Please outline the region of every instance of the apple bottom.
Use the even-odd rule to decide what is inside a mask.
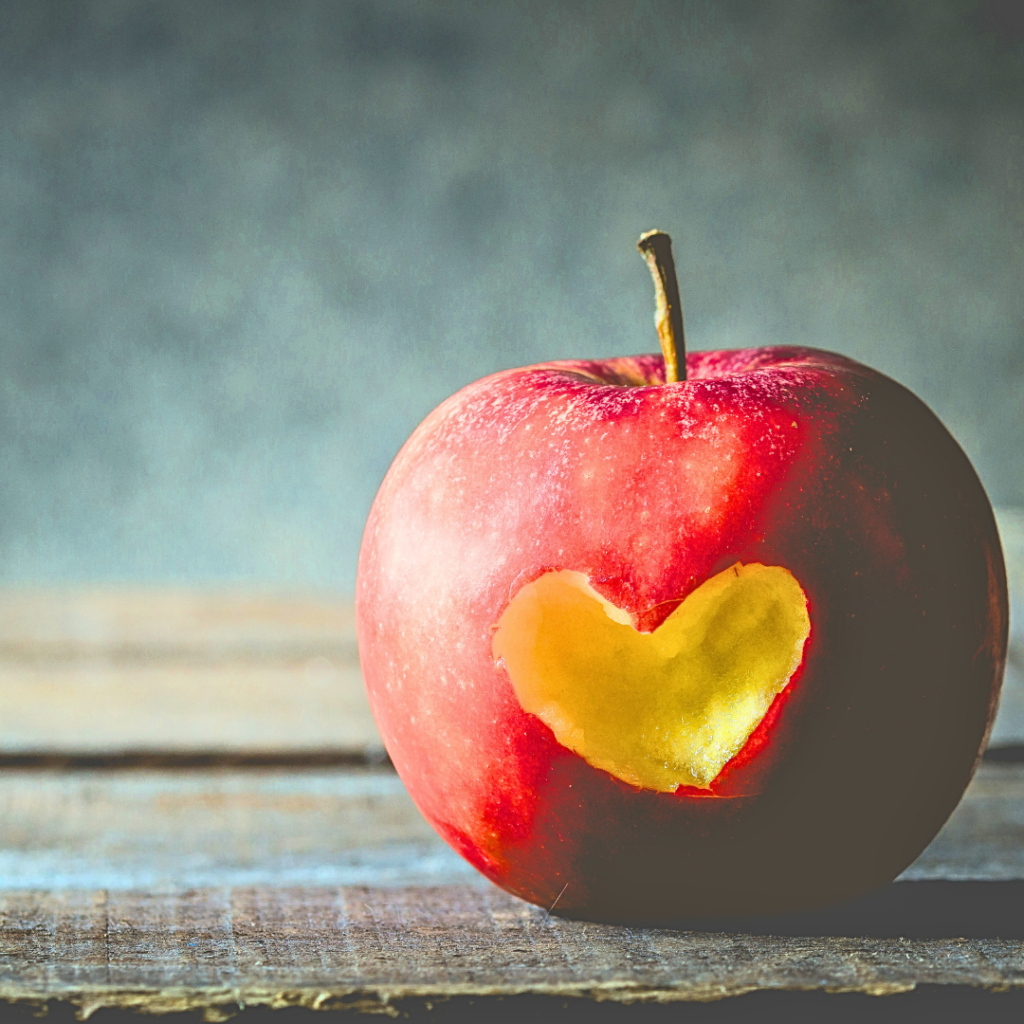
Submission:
[[[937,816],[944,816],[950,808],[935,808],[923,830],[920,815],[902,816],[894,803],[866,798],[844,815],[840,807],[810,807],[791,792],[738,797],[680,797],[636,789],[612,777],[586,778],[577,759],[558,757],[551,763],[547,783],[539,794],[534,828],[527,838],[489,849],[439,824],[439,829],[453,846],[494,882],[519,897],[565,917],[615,923],[662,923],[693,918],[741,916],[809,910],[850,900],[889,882],[916,857]],[[857,825],[868,803],[872,805],[870,827]],[[495,807],[491,823],[500,829],[500,814]],[[812,802],[824,794],[809,792],[805,796]]]

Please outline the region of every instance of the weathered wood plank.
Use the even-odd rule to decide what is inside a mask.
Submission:
[[[231,900],[236,962],[240,973],[258,984],[274,987],[298,971],[305,970],[315,985],[329,984],[332,975],[340,968],[348,972],[359,972],[360,950],[341,922],[344,917],[344,905],[340,889],[293,887],[271,889],[248,887],[231,890]]]
[[[0,754],[88,754],[117,752],[273,751],[333,751],[379,757],[384,750],[367,701],[358,665],[337,666],[320,655],[295,663],[276,664],[235,662],[212,665],[141,665],[107,667],[85,664],[38,666],[0,664]]]
[[[0,888],[114,889],[255,885],[425,884],[476,879],[476,874],[439,839],[415,808],[397,776],[391,770],[353,769],[347,771],[285,772],[243,770],[96,772],[5,771],[0,776]]]
[[[985,764],[947,827],[902,881],[852,907],[765,921],[684,923],[679,929],[621,928],[560,920],[501,893],[473,873],[431,833],[392,772],[384,768],[305,772],[83,772],[9,771],[0,775],[0,1000],[37,1004],[62,1001],[85,1012],[112,1005],[152,1012],[249,1006],[346,1006],[380,1011],[398,1000],[541,997],[630,1002],[722,999],[749,993],[838,991],[890,995],[924,985],[1024,988],[1024,765]]]
[[[0,999],[16,1001],[64,1000],[88,1012],[100,1006],[132,1006],[153,1012],[216,1007],[303,1005],[322,1008],[342,1004],[381,1009],[397,999],[542,994],[633,1003],[714,1000],[760,991],[841,991],[881,995],[907,992],[920,985],[979,986],[1004,989],[1024,987],[1024,936],[982,939],[915,934],[914,923],[881,904],[861,919],[855,934],[822,935],[829,915],[802,929],[720,931],[685,925],[677,929],[626,928],[562,920],[491,888],[449,887],[385,890],[362,888],[196,890],[164,894],[0,893]],[[59,967],[53,954],[53,921],[68,929],[71,903],[88,908],[77,943],[82,969],[75,971],[64,946]],[[102,936],[95,916],[106,914]],[[890,887],[913,889],[913,882]]]
[[[106,894],[100,891],[63,891],[52,895],[35,910],[23,901],[0,905],[0,972],[9,964],[17,964],[19,981],[26,986],[45,989],[51,986],[103,985],[109,981],[106,948],[107,922]]]
[[[316,751],[379,757],[383,748],[367,702],[359,668],[351,600],[177,591],[30,591],[0,590],[0,754],[80,755],[155,752],[276,752]]]
[[[197,887],[367,885],[378,887],[451,883],[484,884],[477,874],[438,838],[413,805],[396,774],[383,768],[304,772],[243,771],[79,772],[6,771],[0,774],[0,889],[160,889]],[[984,765],[946,827],[903,877],[920,882],[946,880],[1005,882],[1024,879],[1024,765]]]
[[[357,661],[353,602],[342,597],[163,588],[88,588],[56,590],[0,587],[0,662],[102,660],[109,662],[198,661],[301,657],[322,654],[346,664]]]
[[[111,892],[106,896],[107,926],[105,941],[109,987],[122,990],[158,990],[180,986],[204,989],[223,989],[239,978],[234,953],[230,897],[225,889],[205,889],[171,893]]]

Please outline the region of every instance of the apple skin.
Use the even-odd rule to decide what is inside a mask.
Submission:
[[[495,374],[464,388],[429,415],[401,450],[380,488],[366,526],[356,580],[359,651],[371,705],[392,762],[420,810],[445,840],[498,886],[557,913],[594,920],[647,921],[805,909],[853,898],[893,879],[922,852],[957,804],[980,758],[995,712],[1006,653],[1008,615],[1005,570],[991,507],[969,460],[932,412],[908,390],[877,372],[838,355],[804,347],[689,353],[686,381],[664,385],[661,356],[549,363]],[[746,745],[706,791],[660,793],[631,787],[561,746],[540,719],[524,712],[492,650],[493,628],[516,590],[551,568],[581,570],[595,589],[651,631],[699,584],[737,561],[788,567],[806,592],[812,627],[801,665]]]

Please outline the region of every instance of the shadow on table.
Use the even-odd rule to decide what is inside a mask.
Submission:
[[[767,935],[841,937],[960,938],[1024,939],[1024,881],[905,881],[895,883],[850,903],[819,911],[738,919],[705,919],[681,921],[676,925],[679,929]]]

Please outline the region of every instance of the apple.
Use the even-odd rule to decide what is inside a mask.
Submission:
[[[827,351],[781,346],[686,353],[668,236],[652,232],[640,241],[655,274],[662,355],[548,363],[496,373],[463,389],[429,415],[397,455],[373,504],[363,539],[356,582],[359,649],[371,706],[392,761],[421,812],[455,849],[500,887],[562,915],[618,921],[789,911],[843,901],[890,881],[917,857],[953,810],[979,760],[994,716],[1006,653],[1008,611],[1005,571],[990,503],[965,454],[931,411],[907,389],[866,366]]]

